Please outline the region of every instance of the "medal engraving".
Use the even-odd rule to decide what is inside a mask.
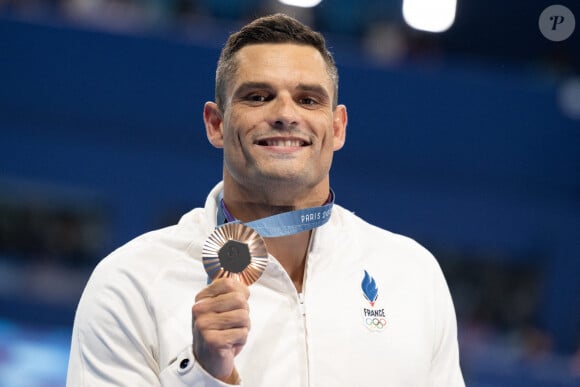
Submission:
[[[221,266],[226,270],[235,273],[240,273],[251,263],[251,257],[248,245],[234,240],[228,240],[218,252],[218,256]]]
[[[227,223],[215,229],[205,242],[202,251],[202,256],[204,267],[209,276],[212,281],[218,278],[233,278],[247,285],[251,284],[257,280],[265,269],[268,262],[268,255],[265,243],[261,237],[254,229],[239,223]]]

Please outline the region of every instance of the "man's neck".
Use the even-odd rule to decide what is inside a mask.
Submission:
[[[223,200],[232,216],[244,223],[285,212],[301,209],[319,206],[325,203],[328,199],[330,190],[328,181],[325,181],[312,188],[290,187],[283,187],[273,184],[269,186],[250,188],[241,186],[234,182],[232,178],[224,177],[224,189]]]
[[[320,206],[328,200],[330,191],[328,179],[311,189],[296,187],[284,187],[276,186],[258,187],[250,189],[236,184],[230,176],[225,176],[224,181],[224,194],[223,199],[229,213],[237,219],[245,223],[280,213],[306,208]],[[265,238],[268,252],[276,258],[290,277],[298,292],[302,291],[303,281],[312,230],[308,230],[291,235],[271,238]]]

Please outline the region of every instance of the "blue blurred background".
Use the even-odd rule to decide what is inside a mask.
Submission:
[[[402,20],[400,0],[326,0],[313,9],[287,7],[275,1],[175,0],[169,1],[91,0],[0,1],[0,387],[64,386],[74,309],[92,268],[110,251],[143,232],[173,223],[188,209],[203,204],[206,194],[221,177],[221,153],[207,144],[202,121],[202,104],[213,99],[213,76],[220,49],[228,34],[255,16],[282,10],[325,32],[341,74],[339,100],[349,108],[347,146],[336,154],[331,181],[339,203],[378,226],[413,237],[436,254],[448,280],[458,313],[463,372],[468,386],[580,386],[580,30],[563,42],[547,41],[538,30],[538,16],[551,2],[459,1],[454,26],[439,35],[413,30]],[[579,3],[565,0],[564,4],[579,18]]]

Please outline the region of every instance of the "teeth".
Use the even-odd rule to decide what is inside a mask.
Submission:
[[[289,147],[299,147],[303,145],[303,141],[299,140],[266,140],[266,145],[268,146]]]

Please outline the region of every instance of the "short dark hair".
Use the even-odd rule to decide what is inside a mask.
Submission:
[[[218,63],[216,73],[215,97],[219,110],[224,111],[225,95],[227,86],[236,72],[238,65],[234,57],[235,53],[245,46],[254,44],[275,43],[291,43],[311,46],[318,50],[326,63],[328,73],[334,85],[333,109],[337,105],[338,95],[338,71],[333,57],[327,47],[323,36],[297,20],[282,13],[275,14],[258,18],[246,25],[239,31],[230,35],[221,53]]]

